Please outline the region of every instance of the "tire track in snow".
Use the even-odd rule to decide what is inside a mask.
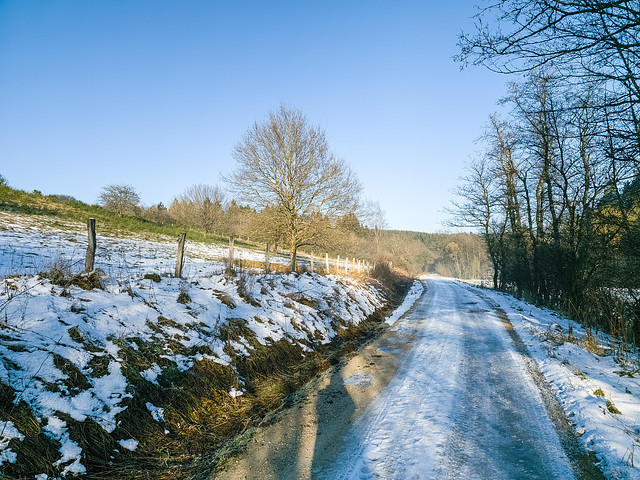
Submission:
[[[459,284],[451,282],[447,287],[456,291],[457,305],[466,307],[467,315],[463,316],[464,350],[460,389],[455,400],[456,405],[454,427],[449,438],[446,454],[441,465],[439,478],[454,479],[571,479],[575,478],[568,459],[563,450],[553,425],[547,416],[537,388],[529,375],[522,354],[517,351],[497,315],[485,301],[478,303],[478,297]]]
[[[415,345],[404,361],[403,365],[385,390],[356,422],[352,431],[345,440],[345,451],[338,459],[334,470],[321,474],[317,478],[353,480],[386,479],[420,479],[435,475],[438,454],[444,447],[444,442],[430,444],[434,432],[440,432],[440,437],[444,440],[451,406],[447,393],[455,388],[457,374],[451,367],[457,364],[456,358],[462,350],[458,314],[447,291],[429,289],[421,304],[408,319],[403,320],[417,330]]]
[[[604,475],[596,465],[596,459],[592,451],[589,455],[582,446],[561,405],[554,395],[550,386],[539,369],[523,341],[515,330],[505,311],[497,304],[491,301],[480,293],[473,291],[476,295],[480,296],[497,314],[510,337],[517,351],[521,355],[527,370],[537,387],[547,413],[555,428],[564,451],[568,454],[569,461],[577,478],[584,480],[605,480]]]
[[[356,422],[344,442],[344,449],[330,472],[315,472],[314,478],[353,480],[386,479],[483,479],[576,478],[553,425],[547,415],[537,387],[529,375],[524,355],[515,346],[493,309],[462,285],[451,281],[430,279],[428,283],[429,291],[413,314],[400,324],[417,328],[415,345],[392,381]]]

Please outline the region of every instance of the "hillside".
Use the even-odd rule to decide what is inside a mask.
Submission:
[[[65,195],[43,195],[40,191],[27,192],[4,185],[0,185],[0,211],[19,214],[35,215],[42,217],[42,221],[55,226],[57,222],[63,222],[67,221],[76,222],[80,219],[95,218],[102,228],[102,233],[115,234],[125,234],[138,233],[146,236],[163,235],[177,236],[180,232],[185,231],[185,226],[166,224],[152,221],[133,215],[119,215],[107,209],[97,205],[90,205],[72,198]],[[212,243],[224,241],[223,237],[212,235],[205,237],[202,232],[192,229],[186,228],[189,238],[207,243]]]
[[[97,478],[130,478],[143,470],[150,478],[179,478],[187,474],[190,463],[263,419],[267,412],[286,404],[288,396],[345,352],[352,350],[382,327],[385,318],[400,301],[409,284],[384,270],[380,281],[361,274],[343,275],[265,273],[252,267],[265,260],[261,253],[237,248],[234,263],[225,262],[226,249],[214,244],[188,241],[183,279],[173,278],[176,239],[158,234],[151,237],[118,229],[119,236],[99,234],[95,272],[81,276],[86,244],[85,226],[61,214],[34,215],[0,212],[0,377],[0,470],[5,478],[26,477],[49,478],[82,474]],[[5,199],[2,210],[10,210]]]

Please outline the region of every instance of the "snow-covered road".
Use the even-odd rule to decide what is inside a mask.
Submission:
[[[473,289],[453,281],[433,278],[426,281],[428,291],[412,314],[399,322],[394,328],[405,331],[415,329],[415,343],[395,377],[381,394],[357,420],[345,440],[343,452],[329,471],[314,471],[314,478],[339,479],[553,479],[572,479],[579,475],[574,473],[543,403],[539,389],[527,371],[526,361],[515,346],[497,314]]]

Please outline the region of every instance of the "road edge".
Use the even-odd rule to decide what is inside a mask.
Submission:
[[[577,479],[584,480],[607,480],[597,464],[595,453],[586,449],[579,440],[579,436],[575,431],[560,403],[553,392],[550,384],[539,369],[534,359],[524,342],[518,334],[505,311],[497,304],[478,292],[474,292],[484,300],[495,312],[511,339],[517,352],[522,356],[527,370],[539,392],[548,417],[551,421],[558,436],[561,445],[566,454],[572,469]]]

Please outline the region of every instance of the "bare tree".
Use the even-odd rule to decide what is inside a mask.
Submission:
[[[8,186],[8,182],[6,178],[2,175],[0,173],[0,186]]]
[[[384,210],[381,207],[379,201],[367,201],[363,207],[363,211],[362,215],[365,225],[374,230],[375,250],[376,255],[380,253],[380,242],[382,234],[388,227]]]
[[[103,187],[98,197],[99,203],[106,208],[115,212],[120,216],[124,214],[135,214],[141,201],[138,193],[132,186],[123,184],[112,184]]]
[[[198,184],[188,188],[175,199],[170,207],[169,212],[171,216],[181,223],[195,228],[202,231],[206,237],[207,233],[217,230],[222,231],[224,222],[224,213],[223,206],[225,199],[224,193],[220,187],[203,184]]]
[[[535,71],[542,67],[559,70],[563,79],[582,85],[597,83],[606,94],[602,96],[603,104],[597,106],[616,119],[620,133],[639,149],[640,143],[640,121],[638,107],[640,99],[640,7],[637,0],[499,0],[478,11],[475,32],[462,34],[459,39],[460,53],[456,58],[465,65],[470,61],[501,73],[518,73]]]
[[[248,129],[243,138],[234,148],[233,156],[238,163],[236,170],[227,178],[239,199],[258,209],[273,209],[274,217],[290,248],[291,269],[295,271],[297,250],[302,246],[314,244],[326,224],[323,217],[346,213],[355,209],[361,185],[345,162],[337,159],[331,154],[325,134],[319,127],[312,126],[302,112],[282,106],[276,111],[272,111],[262,123],[256,122]]]
[[[472,58],[476,64],[483,64],[496,71],[510,73],[534,70],[541,66],[560,65],[571,62],[573,67],[579,67],[575,74],[587,73],[625,82],[637,79],[640,39],[640,9],[636,0],[499,0],[484,8],[480,8],[476,17],[476,31],[472,34],[461,34],[459,40],[461,52],[456,59],[465,62]],[[501,28],[506,23],[507,29]]]
[[[453,192],[462,199],[452,202],[452,208],[446,210],[454,217],[447,223],[454,227],[468,227],[479,228],[485,237],[489,235],[492,216],[496,214],[496,208],[498,201],[498,191],[496,175],[492,172],[493,167],[487,154],[471,158],[467,163],[465,169],[467,174],[459,179],[460,183]]]
[[[161,202],[142,210],[141,215],[146,219],[155,222],[159,224],[171,224],[175,223],[174,218],[170,216],[168,209]]]

